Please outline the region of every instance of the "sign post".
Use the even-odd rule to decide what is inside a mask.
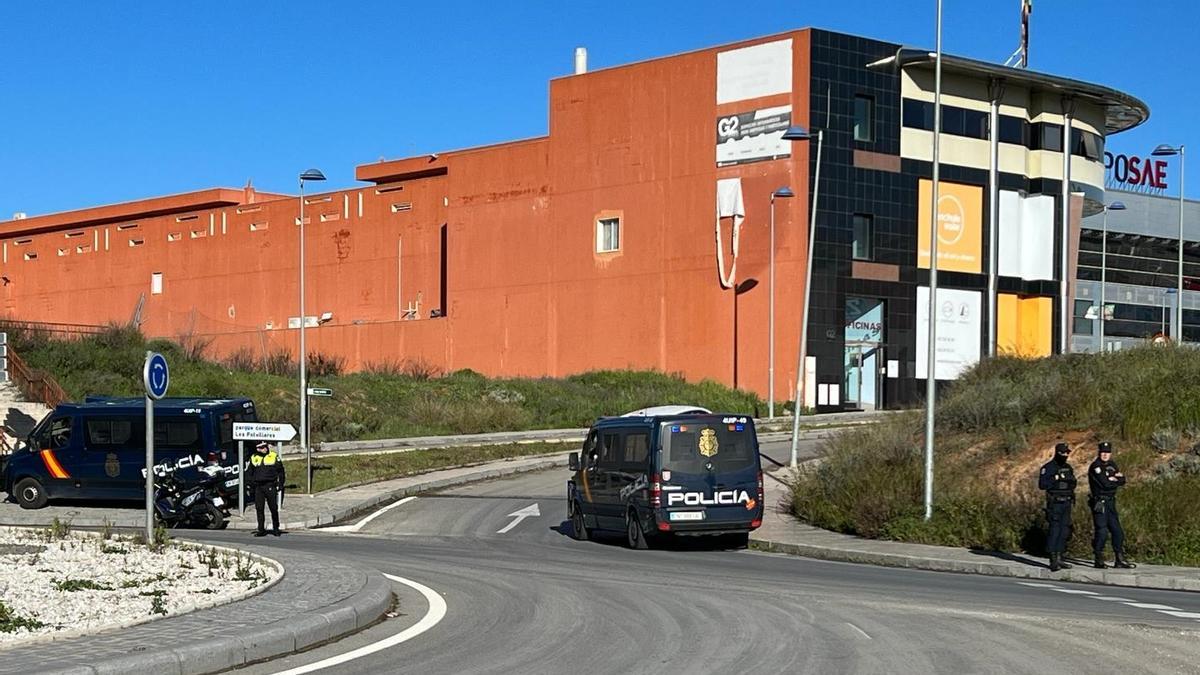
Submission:
[[[235,422],[233,426],[233,438],[238,441],[239,453],[239,471],[238,475],[239,489],[239,508],[243,513],[245,507],[244,503],[245,487],[244,481],[245,465],[243,442],[248,440],[255,441],[276,441],[277,455],[282,459],[282,443],[293,439],[298,431],[290,424],[250,423],[241,423]]]
[[[146,474],[145,495],[146,519],[146,541],[148,545],[153,544],[154,528],[154,418],[153,401],[163,399],[169,387],[169,370],[166,360],[161,354],[147,351],[143,371],[143,380],[145,391]]]
[[[309,412],[309,408],[311,397],[333,397],[333,390],[329,388],[308,387],[305,402],[305,415],[306,425],[311,419],[311,415]],[[311,496],[312,492],[311,435],[306,433],[305,438],[308,440],[305,446],[306,454],[306,493]]]

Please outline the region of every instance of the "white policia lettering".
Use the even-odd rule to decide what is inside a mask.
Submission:
[[[748,503],[750,499],[747,491],[743,490],[716,491],[711,498],[697,492],[675,493],[667,494],[669,507],[680,503],[689,506],[731,505]]]

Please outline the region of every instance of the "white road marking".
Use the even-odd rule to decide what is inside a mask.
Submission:
[[[412,501],[416,499],[416,496],[410,496],[399,500],[371,514],[354,524],[348,525],[323,528],[317,531],[330,532],[358,532],[366,525],[379,516],[392,509]]]
[[[1194,612],[1163,610],[1158,610],[1162,613],[1181,618],[1200,619],[1200,613]]]
[[[852,628],[860,634],[867,639],[873,639],[872,637],[860,628],[853,624],[849,622],[845,622],[848,626]]]
[[[531,517],[540,517],[540,511],[537,503],[534,504],[509,514],[509,517],[514,517],[515,519],[503,528],[497,531],[497,534],[503,534],[513,529],[518,524],[526,518]]]
[[[1055,588],[1053,589],[1057,592],[1072,594],[1096,596],[1098,593],[1092,591],[1075,589]]]
[[[1129,599],[1113,596],[1093,596],[1092,599],[1100,600],[1105,601],[1120,602],[1125,603],[1133,602],[1134,601]]]
[[[437,592],[415,581],[384,573],[386,579],[406,585],[420,592],[428,602],[429,608],[426,614],[414,625],[392,636],[375,643],[307,665],[279,672],[273,675],[300,675],[339,665],[400,644],[422,634],[436,625],[444,618],[447,608],[445,601]]]
[[[1029,582],[1017,582],[1018,584],[1037,588],[1046,588],[1057,589],[1058,587],[1054,584],[1045,583]]]
[[[1126,602],[1128,606],[1144,609],[1166,611],[1180,611],[1179,608],[1160,604],[1132,602]]]

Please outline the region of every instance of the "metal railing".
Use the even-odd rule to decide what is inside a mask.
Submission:
[[[57,382],[48,374],[30,367],[14,352],[10,346],[8,352],[8,364],[11,380],[28,400],[42,403],[52,409],[69,398],[67,394]]]
[[[48,322],[26,321],[7,319],[0,319],[0,331],[9,332],[49,333],[59,337],[64,337],[68,339],[74,339],[103,333],[112,328],[108,326],[87,324],[79,324]]]

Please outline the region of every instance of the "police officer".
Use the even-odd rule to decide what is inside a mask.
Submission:
[[[1106,565],[1104,559],[1104,549],[1110,530],[1115,558],[1114,567],[1130,569],[1136,566],[1124,559],[1124,533],[1120,523],[1117,508],[1116,495],[1117,489],[1126,484],[1126,478],[1112,460],[1112,448],[1110,442],[1101,442],[1098,447],[1098,457],[1089,467],[1088,472],[1090,492],[1089,505],[1092,511],[1094,523],[1094,537],[1093,541],[1094,565],[1097,569],[1104,569]]]
[[[1046,516],[1048,523],[1048,532],[1046,548],[1050,558],[1050,570],[1054,572],[1073,567],[1062,559],[1071,528],[1072,509],[1077,481],[1068,459],[1071,450],[1067,444],[1061,442],[1056,444],[1054,458],[1041,467],[1039,479],[1039,489],[1046,492]]]
[[[254,500],[257,513],[257,530],[253,535],[259,537],[266,535],[264,505],[269,506],[273,527],[272,534],[280,536],[279,517],[279,495],[285,481],[285,474],[282,458],[265,442],[260,442],[251,457],[248,477],[254,489]]]

